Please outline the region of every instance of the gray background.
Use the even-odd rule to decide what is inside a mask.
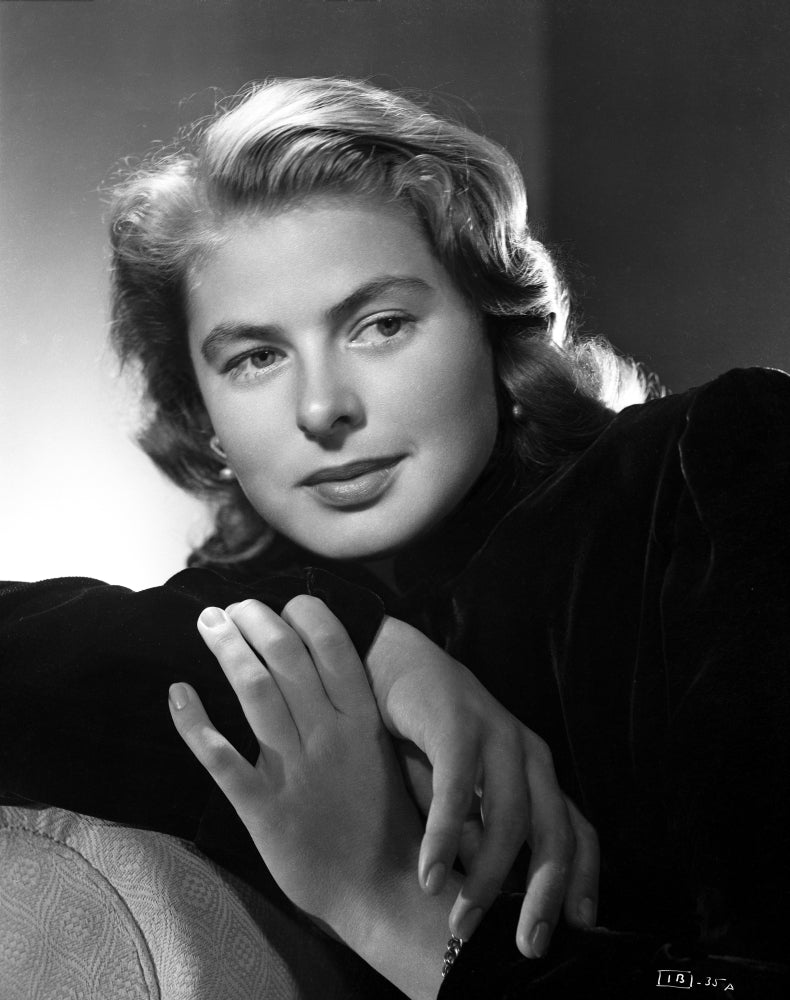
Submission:
[[[351,0],[93,0],[0,0],[0,526],[1,576],[26,578],[80,573],[138,586],[155,583],[177,569],[202,528],[197,506],[176,494],[129,444],[129,393],[116,379],[103,346],[106,329],[106,259],[100,190],[122,159],[172,137],[179,126],[211,111],[216,96],[231,94],[251,79],[274,75],[351,75],[389,86],[430,90],[470,123],[509,147],[526,171],[533,223],[542,237],[560,252],[573,278],[585,326],[652,366],[676,392],[736,365],[761,364],[790,368],[787,316],[790,311],[788,17],[786,0]]]

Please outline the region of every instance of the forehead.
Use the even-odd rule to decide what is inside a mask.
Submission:
[[[218,243],[193,272],[188,291],[190,322],[204,328],[219,321],[245,318],[241,313],[263,309],[277,312],[329,307],[375,276],[418,277],[435,286],[447,285],[449,279],[434,254],[414,214],[404,206],[358,198],[317,198],[275,213],[249,214],[231,219],[222,227]],[[239,315],[226,315],[228,310],[240,311]]]

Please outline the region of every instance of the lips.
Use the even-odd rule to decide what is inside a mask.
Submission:
[[[338,466],[321,469],[302,480],[298,485],[307,486],[314,486],[322,483],[347,481],[393,466],[404,457],[399,455],[372,459],[364,459]]]
[[[335,508],[353,508],[371,504],[380,498],[387,490],[396,474],[398,465],[405,456],[399,455],[358,461],[319,470],[304,479],[300,484],[310,490],[322,503]]]

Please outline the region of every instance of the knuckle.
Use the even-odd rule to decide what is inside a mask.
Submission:
[[[543,739],[534,735],[529,748],[529,756],[537,763],[545,769],[550,769],[553,773],[554,767],[553,755],[549,746]]]
[[[498,772],[508,775],[511,780],[517,775],[522,776],[525,770],[526,756],[521,742],[509,727],[503,727],[495,730],[493,734],[487,737],[484,750],[489,769],[492,765]]]
[[[571,864],[576,853],[577,843],[576,835],[570,825],[557,826],[553,825],[551,828],[538,832],[535,846],[551,859],[552,864],[564,866]]]
[[[251,621],[260,615],[263,609],[263,605],[259,601],[250,598],[237,603],[231,606],[230,615],[235,620]]]
[[[235,762],[231,751],[226,743],[215,740],[206,742],[203,758],[206,768],[214,775],[219,777],[231,775],[234,771]]]
[[[178,727],[179,732],[183,739],[188,743],[190,747],[196,750],[202,749],[203,745],[203,740],[201,732],[202,726],[198,719],[194,718],[189,720],[180,719]]]
[[[320,616],[328,611],[324,602],[319,599],[308,594],[299,594],[286,603],[283,609],[283,616],[301,622],[303,621],[308,622]]]
[[[273,627],[260,639],[259,650],[264,659],[272,659],[283,660],[291,657],[298,653],[302,645],[294,633],[277,627]]]
[[[562,864],[569,866],[576,853],[577,845],[577,838],[572,828],[568,827],[566,829],[559,831],[556,836],[556,855],[560,859]]]
[[[248,667],[238,676],[234,684],[234,688],[241,699],[254,702],[264,697],[269,683],[269,675],[261,668]]]
[[[597,832],[594,826],[583,816],[579,816],[576,821],[577,831],[577,840],[583,840],[587,843],[588,847],[596,851],[598,850],[599,840]]]
[[[206,728],[200,720],[195,720],[182,728],[182,736],[192,749],[205,768],[215,775],[229,772],[232,766],[232,753],[228,745],[216,732]]]
[[[344,646],[347,637],[344,629],[338,623],[334,623],[330,621],[322,621],[311,629],[309,634],[316,646],[329,650],[334,650],[339,649]]]
[[[230,629],[223,629],[215,634],[212,638],[212,647],[215,654],[221,657],[224,662],[228,662],[240,659],[242,654],[242,650],[238,641],[238,637],[234,630]]]
[[[502,714],[506,717],[497,721],[497,730],[508,743],[514,748],[514,753],[516,746],[522,754],[525,754],[524,740],[522,738],[524,728],[520,722],[508,713],[502,710]]]

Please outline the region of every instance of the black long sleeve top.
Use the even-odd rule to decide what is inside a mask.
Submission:
[[[653,996],[660,969],[686,968],[743,986],[756,983],[762,997],[783,981],[788,918],[787,710],[790,645],[790,378],[772,370],[733,371],[696,390],[626,409],[588,448],[540,484],[522,485],[500,468],[438,532],[396,560],[397,595],[351,566],[308,564],[306,555],[286,546],[275,561],[277,570],[234,580],[208,570],[184,570],[161,587],[138,593],[80,578],[1,586],[0,594],[0,788],[7,799],[46,803],[182,836],[252,883],[272,892],[265,870],[230,808],[175,733],[165,704],[168,683],[186,679],[199,690],[218,728],[249,755],[255,748],[232,691],[194,629],[200,609],[255,595],[278,610],[294,594],[305,590],[327,599],[364,655],[385,611],[414,623],[469,667],[508,709],[549,742],[560,781],[599,831],[602,859],[600,922],[608,931],[559,933],[548,957],[536,963],[521,959],[512,944],[519,895],[505,892],[446,978],[441,997]],[[385,985],[366,983],[358,991],[383,997]],[[527,859],[519,860],[510,890],[522,880]]]

